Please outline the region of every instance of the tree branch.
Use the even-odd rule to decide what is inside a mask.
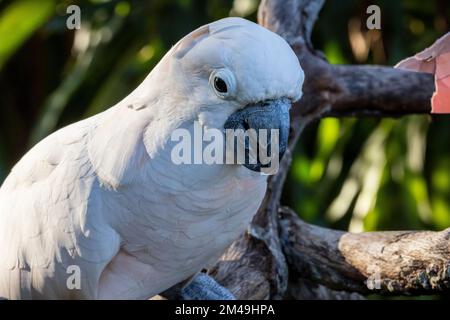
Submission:
[[[336,116],[345,116],[349,115],[358,116],[366,115],[389,116],[394,116],[411,114],[416,113],[430,113],[431,109],[431,97],[434,91],[434,78],[431,74],[406,71],[389,67],[375,66],[330,66],[331,71],[340,90],[331,95],[330,100],[331,107],[327,115]]]
[[[323,228],[305,223],[299,219],[297,214],[288,208],[281,208],[281,228],[280,235],[286,257],[293,272],[303,277],[325,285],[330,288],[365,293],[414,294],[428,294],[440,292],[450,289],[450,228],[440,232],[420,231],[407,231],[373,232],[355,234]]]

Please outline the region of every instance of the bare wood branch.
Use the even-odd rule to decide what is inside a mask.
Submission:
[[[293,0],[276,1],[270,0],[263,0],[259,6],[258,15],[258,22],[265,27],[277,33],[292,45],[306,45],[309,50],[313,52],[313,47],[311,43],[311,34],[314,24],[325,1],[323,0],[305,0],[301,1]]]
[[[351,115],[358,116],[365,115],[394,116],[411,114],[416,113],[430,113],[431,109],[431,97],[434,91],[434,78],[431,74],[406,71],[388,67],[374,66],[331,66],[332,72],[341,90],[329,98],[332,99],[331,108],[328,115],[337,116],[342,116]]]
[[[265,243],[249,234],[245,234],[238,240],[233,243],[224,254],[219,262],[210,273],[219,283],[226,287],[239,299],[253,300],[270,299],[271,297],[270,276],[276,272],[272,267],[273,260],[270,252]]]
[[[281,208],[281,226],[280,237],[290,266],[295,273],[313,281],[323,284],[330,288],[364,293],[415,294],[431,294],[450,290],[450,228],[441,232],[419,231],[402,231],[374,232],[355,234],[323,228],[305,223],[299,219],[297,214],[288,208]]]

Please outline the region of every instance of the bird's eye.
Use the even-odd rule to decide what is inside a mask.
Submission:
[[[222,99],[234,99],[236,92],[236,81],[234,76],[232,72],[226,68],[217,69],[212,71],[209,78],[209,84],[211,88],[218,97]]]
[[[225,81],[219,77],[215,77],[214,80],[214,87],[218,92],[223,93],[227,93],[228,89]]]

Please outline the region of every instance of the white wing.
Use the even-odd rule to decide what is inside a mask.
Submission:
[[[99,185],[86,149],[87,138],[98,120],[107,114],[102,114],[62,129],[56,132],[39,143],[18,162],[4,183],[0,191],[0,296],[10,299],[33,298],[95,297],[96,291],[95,284],[105,266],[117,252],[120,244],[119,236],[105,222],[102,213],[103,201],[98,192]],[[72,265],[79,267],[81,271],[81,290],[68,290],[67,283],[69,276],[66,269]]]

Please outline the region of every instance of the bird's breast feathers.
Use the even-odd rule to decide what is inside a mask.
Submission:
[[[128,166],[121,174],[130,174],[133,178],[121,176],[123,180],[114,190],[104,183],[89,152],[89,144],[92,140],[92,133],[108,114],[103,114],[62,129],[45,139],[35,147],[17,164],[0,190],[0,294],[9,298],[26,297],[25,292],[34,292],[33,297],[61,296],[70,297],[65,291],[67,274],[66,269],[73,264],[79,266],[89,274],[84,277],[82,297],[95,297],[97,282],[105,268],[121,248],[133,254],[156,270],[177,274],[174,281],[183,279],[218,258],[221,252],[244,230],[257,209],[265,192],[266,182],[264,177],[241,166],[212,167],[207,165],[179,166],[171,163],[167,150],[152,158],[144,156],[144,163],[137,162]],[[34,275],[27,276],[28,286],[24,288],[10,286],[12,277],[21,269],[32,269]],[[120,158],[120,148],[106,150],[119,153],[112,155]],[[108,163],[104,168],[114,167],[115,163]],[[139,141],[133,144],[139,152]]]

